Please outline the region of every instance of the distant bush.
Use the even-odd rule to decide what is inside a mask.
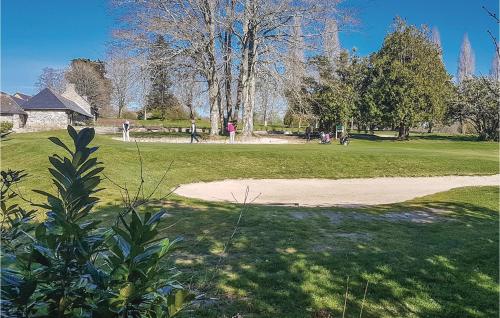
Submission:
[[[189,112],[181,104],[176,104],[167,109],[159,108],[153,109],[148,111],[147,115],[148,119],[173,120],[189,119]],[[143,109],[137,111],[137,119],[144,119],[144,113]]]
[[[138,115],[137,112],[129,111],[123,111],[122,114],[121,118],[126,119],[133,120],[138,119]]]
[[[94,136],[94,128],[85,128],[77,132],[69,125],[68,132],[73,141],[74,147],[66,145],[56,137],[48,138],[67,152],[65,156],[55,154],[49,157],[52,180],[57,189],[56,195],[40,190],[35,191],[48,199],[45,203],[31,203],[46,212],[46,220],[38,225],[32,222],[36,211],[26,211],[17,204],[11,204],[10,200],[18,196],[13,187],[26,175],[21,171],[1,171],[1,201],[0,207],[3,218],[1,224],[1,267],[2,299],[0,317],[147,317],[164,318],[171,317],[182,309],[189,295],[175,280],[176,271],[160,262],[170,254],[175,241],[160,237],[157,227],[166,211],[162,210],[154,214],[148,213],[141,215],[135,210],[135,202],[120,212],[113,226],[98,227],[99,221],[91,213],[99,198],[95,196],[100,190],[102,163],[92,156],[99,147],[88,147]]]
[[[11,122],[6,122],[2,121],[1,123],[0,121],[0,133],[6,133],[12,130],[13,126],[13,123]]]

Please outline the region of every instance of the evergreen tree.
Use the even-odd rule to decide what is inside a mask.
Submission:
[[[147,97],[147,103],[146,108],[152,115],[150,118],[158,117],[163,120],[167,117],[167,112],[171,115],[178,116],[173,114],[174,113],[181,110],[179,103],[171,92],[172,82],[170,78],[168,60],[167,62],[168,50],[168,45],[165,41],[163,36],[158,36],[156,40],[151,47],[148,61],[151,85]]]
[[[333,131],[335,125],[340,124],[346,127],[356,114],[361,101],[366,70],[366,63],[354,54],[350,54],[346,51],[342,51],[332,63],[329,57],[323,56],[316,57],[311,61],[319,72],[319,79],[307,78],[305,85],[305,91],[310,94],[309,100],[311,105],[311,110],[315,117],[319,119],[320,128],[329,131]]]
[[[381,118],[385,125],[398,128],[398,139],[408,139],[410,128],[419,123],[426,122],[432,125],[443,117],[452,88],[450,79],[441,60],[439,51],[429,38],[425,30],[421,30],[414,26],[409,26],[402,20],[398,18],[395,23],[394,31],[385,38],[383,46],[372,58],[373,70],[366,98],[378,107]]]

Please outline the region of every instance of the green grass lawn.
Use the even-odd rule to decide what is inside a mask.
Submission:
[[[476,142],[436,135],[417,138],[406,143],[380,138],[370,140],[354,139],[350,146],[308,144],[292,145],[139,144],[144,163],[146,192],[154,187],[166,168],[172,163],[166,182],[147,209],[167,208],[170,216],[165,221],[165,234],[170,237],[185,237],[172,259],[183,273],[181,280],[188,287],[211,298],[188,308],[181,317],[230,317],[239,312],[245,317],[309,317],[320,309],[328,310],[336,317],[342,317],[347,276],[350,281],[346,317],[359,317],[366,280],[369,284],[362,317],[498,317],[499,274],[498,187],[462,188],[402,203],[368,208],[320,208],[249,206],[244,212],[235,236],[225,254],[221,253],[240,215],[241,205],[203,202],[173,196],[160,200],[175,184],[231,178],[295,178],[312,177],[335,178],[390,176],[476,175],[499,173],[498,147],[496,143]],[[33,134],[14,134],[1,144],[2,168],[25,169],[31,175],[20,189],[26,194],[33,188],[48,190],[53,189],[48,178],[48,155],[61,150],[47,140],[48,136],[56,135],[67,141],[64,131]],[[135,144],[111,140],[110,136],[97,136],[95,144],[101,146],[97,156],[104,162],[106,176],[133,190],[139,183],[140,167]],[[448,219],[427,224],[389,221],[375,216],[397,213],[436,210],[449,211]],[[120,191],[108,181],[104,180],[105,191],[101,192],[102,202],[95,214],[96,218],[111,222],[119,209]]]

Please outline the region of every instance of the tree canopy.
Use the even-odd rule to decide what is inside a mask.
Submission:
[[[427,29],[408,25],[401,19],[396,19],[393,32],[385,38],[383,46],[380,51],[374,54],[371,59],[372,75],[367,93],[367,99],[380,109],[381,119],[386,126],[393,126],[398,128],[398,139],[408,139],[409,129],[419,123],[426,122],[431,128],[435,121],[441,120],[445,112],[446,105],[452,92],[452,82],[440,57],[440,49],[430,41]]]

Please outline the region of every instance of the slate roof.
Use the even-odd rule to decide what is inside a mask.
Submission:
[[[27,100],[32,97],[29,95],[17,92],[13,95],[13,97],[27,101],[25,100]]]
[[[22,99],[20,98],[15,96],[11,95],[11,97],[18,105],[22,107],[22,105],[28,100]]]
[[[89,117],[93,116],[87,111],[78,106],[77,104],[55,92],[48,88],[46,88],[28,100],[21,106],[26,110],[69,110],[83,115]]]
[[[26,113],[11,96],[3,92],[0,92],[0,113],[3,114],[21,114],[26,115]]]

